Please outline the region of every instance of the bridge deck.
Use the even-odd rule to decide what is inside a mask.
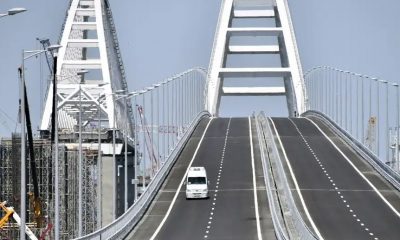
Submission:
[[[241,119],[213,119],[206,133],[193,162],[191,166],[204,166],[207,170],[208,177],[210,181],[210,198],[205,200],[186,200],[184,186],[179,190],[179,185],[198,145],[208,120],[202,121],[187,144],[157,196],[143,219],[127,239],[150,239],[164,218],[176,192],[180,191],[173,205],[172,210],[154,239],[172,239],[176,240],[199,239],[257,239],[257,227],[255,211],[253,176],[249,131],[249,122],[247,118]],[[261,164],[256,139],[252,137],[255,149],[255,171],[261,231],[264,239],[275,239],[274,233],[267,202]],[[252,134],[256,137],[254,125]],[[228,124],[229,131],[226,139]],[[226,150],[223,149],[226,141]]]
[[[298,208],[303,211],[304,218],[308,220],[311,230],[313,221],[317,229],[324,239],[400,239],[400,217],[398,213],[400,209],[400,194],[375,171],[358,155],[321,122],[313,119],[337,147],[337,148],[324,136],[312,122],[305,118],[293,119],[273,118],[273,122],[276,128],[299,188],[295,188],[294,181],[289,181],[292,185],[293,196],[299,197],[298,192],[300,192],[310,215],[312,220],[306,216],[306,212],[299,200]],[[286,165],[288,176],[290,176],[288,165]],[[283,162],[285,159],[282,153]],[[378,190],[376,192],[372,186]]]

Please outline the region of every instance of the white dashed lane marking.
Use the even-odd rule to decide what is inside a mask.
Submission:
[[[221,157],[219,170],[215,187],[215,192],[214,196],[212,200],[212,206],[211,211],[209,215],[209,220],[207,224],[205,233],[204,238],[205,239],[207,239],[209,237],[210,231],[212,225],[212,221],[215,209],[216,202],[217,198],[217,194],[219,186],[221,174],[222,173],[223,165],[225,154],[230,127],[231,119],[230,117],[228,124],[226,132],[224,144]]]
[[[308,142],[292,119],[289,119],[295,127],[297,131],[313,156],[321,168],[322,171],[325,175],[331,184],[337,192],[340,200],[344,203],[346,208],[350,208],[350,206],[347,202],[343,195],[339,190],[338,192],[339,189],[334,182],[334,181],[331,176],[330,176],[318,157],[310,146]],[[356,214],[353,214],[353,218],[356,218],[356,222],[360,224],[361,228],[365,226],[357,216]],[[371,232],[369,228],[362,228],[367,232],[368,232],[371,237],[375,234]],[[351,215],[354,211],[352,209],[349,210],[349,211]],[[379,240],[375,236],[374,240]]]

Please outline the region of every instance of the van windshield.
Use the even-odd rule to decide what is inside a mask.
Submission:
[[[206,184],[206,178],[204,177],[189,177],[188,180],[188,184]]]

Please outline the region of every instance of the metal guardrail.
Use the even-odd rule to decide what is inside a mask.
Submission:
[[[180,139],[178,144],[170,155],[165,163],[156,174],[143,193],[133,205],[126,212],[113,222],[99,230],[95,232],[80,238],[76,240],[97,239],[121,239],[131,232],[134,227],[139,222],[154,198],[162,184],[178,157],[182,149],[197,125],[202,118],[211,115],[207,112],[202,110],[192,122],[190,126]]]
[[[323,113],[316,111],[311,111],[311,110],[304,113],[303,116],[313,116],[321,120],[325,123],[351,147],[359,154],[377,171],[398,190],[400,191],[400,175],[389,166],[383,163],[374,153],[346,131],[341,128],[338,124],[333,121]]]
[[[274,182],[271,163],[270,160],[265,133],[262,129],[261,123],[259,118],[254,116],[255,120],[260,150],[265,183],[269,206],[274,227],[276,236],[280,240],[284,240],[289,239],[286,227],[282,225],[284,225],[284,221],[281,208],[279,205],[279,198],[276,187],[274,192],[272,189],[274,188],[271,186],[277,186]]]
[[[274,135],[269,123],[269,122],[262,111],[256,118],[257,130],[260,131],[259,136],[260,146],[261,153],[263,164],[267,164],[269,171],[263,166],[264,170],[264,176],[269,176],[273,170],[274,177],[279,178],[277,193],[280,197],[285,199],[285,201],[281,201],[281,209],[277,209],[276,197],[272,193],[272,198],[269,198],[269,202],[274,225],[278,239],[298,239],[313,240],[318,239],[304,221],[299,211],[298,210],[289,185],[279,152],[274,139]],[[268,186],[266,183],[267,188],[271,188],[272,181],[267,177],[266,181],[269,181]],[[286,231],[285,229],[282,222],[285,222],[286,226]],[[268,161],[265,157],[266,153],[268,156]],[[267,189],[267,192],[272,191],[272,189]],[[285,234],[287,229],[287,234]]]

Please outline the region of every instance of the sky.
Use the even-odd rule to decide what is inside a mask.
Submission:
[[[400,14],[400,1],[396,0],[338,0],[332,1],[310,0],[295,1],[289,0],[302,64],[304,71],[320,65],[326,65],[378,77],[395,83],[399,79],[397,71],[400,67]],[[118,34],[123,59],[127,74],[128,85],[130,90],[140,89],[162,80],[172,75],[197,66],[208,67],[220,5],[219,0],[110,0]],[[0,19],[0,136],[9,137],[11,131],[15,130],[17,118],[19,88],[17,74],[17,69],[21,62],[22,50],[40,49],[37,38],[49,38],[53,44],[58,41],[67,6],[69,1],[55,0],[0,0],[0,13],[6,12],[10,7],[27,7],[27,12]],[[32,114],[33,128],[37,129],[40,120],[42,100],[45,94],[41,88],[47,80],[47,67],[41,58],[29,60],[26,64],[26,78]],[[235,116],[237,108],[245,104],[236,99],[233,103],[225,106],[224,113]]]

